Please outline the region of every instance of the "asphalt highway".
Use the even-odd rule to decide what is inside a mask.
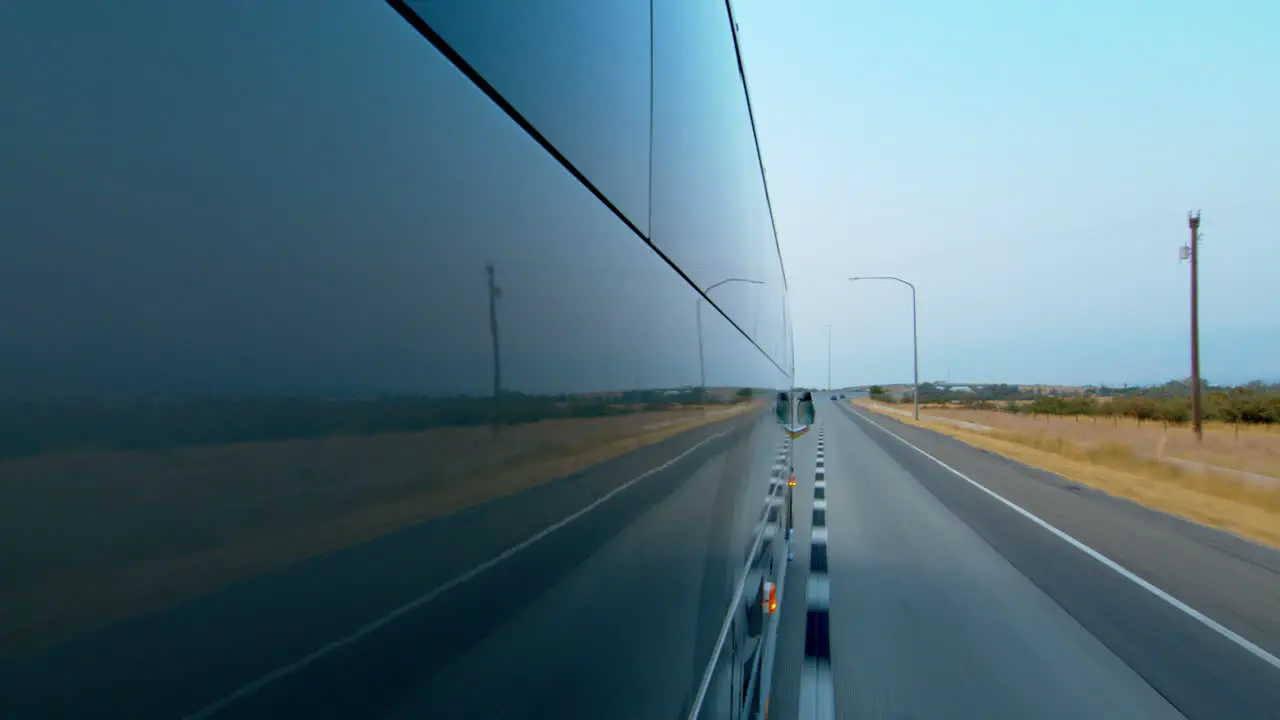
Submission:
[[[836,718],[1271,718],[1280,704],[1280,552],[1104,495],[927,431],[823,400],[817,408],[825,433],[831,674]],[[775,674],[778,696],[795,697],[785,689],[799,673],[781,661]],[[771,717],[805,717],[793,701],[778,707]],[[801,587],[804,572],[795,572],[787,585]],[[782,647],[796,647],[794,638],[782,638]]]
[[[72,641],[64,646],[0,666],[0,717],[265,718],[561,717],[680,718],[686,713],[715,641],[780,448],[781,434],[771,418],[752,415],[697,429],[535,489],[400,531]],[[922,430],[821,400],[818,407],[825,457],[817,464],[818,432],[795,441],[797,553],[787,581],[769,717],[803,718],[807,637],[805,593],[812,579],[811,518],[817,473],[823,474],[828,664],[835,717],[986,718],[1270,718],[1280,703],[1280,600],[1280,553],[1098,493]]]

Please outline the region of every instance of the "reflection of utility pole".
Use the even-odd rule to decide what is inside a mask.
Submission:
[[[1184,246],[1182,256],[1190,261],[1191,331],[1191,383],[1192,421],[1197,442],[1202,441],[1202,417],[1198,330],[1198,250],[1200,215],[1198,210],[1194,215],[1188,213],[1188,222],[1190,230],[1190,246]]]
[[[493,365],[493,435],[500,435],[503,419],[501,397],[501,383],[499,331],[496,312],[496,300],[501,297],[501,289],[496,285],[494,264],[491,262],[486,264],[488,281],[489,317],[492,341]]]

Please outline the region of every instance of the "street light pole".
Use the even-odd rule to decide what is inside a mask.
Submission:
[[[920,420],[918,390],[919,386],[918,357],[918,335],[917,320],[916,293],[914,285],[908,284],[911,289],[912,303],[913,345],[913,414],[916,421]]]
[[[764,281],[740,278],[727,278],[705,288],[696,300],[696,311],[699,365],[700,372],[699,379],[699,392],[704,400],[706,384],[704,352],[701,317],[701,308],[705,295],[715,288],[727,283],[738,282],[761,285]]]
[[[913,353],[913,415],[915,420],[919,421],[919,402],[918,389],[919,385],[918,372],[918,331],[917,320],[916,287],[911,283],[895,276],[866,276],[847,278],[851,281],[870,280],[882,280],[895,281],[905,285],[911,289],[912,307]]]

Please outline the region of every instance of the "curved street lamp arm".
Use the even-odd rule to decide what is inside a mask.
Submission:
[[[847,278],[851,281],[868,280],[882,280],[895,281],[903,284],[911,288],[912,306],[913,361],[913,415],[915,420],[919,421],[919,375],[917,314],[916,305],[916,289],[913,284],[901,278],[894,276],[860,276]]]
[[[740,282],[752,284],[764,284],[763,281],[741,278],[727,278],[711,285],[702,290],[704,294],[721,285],[732,282]]]
[[[898,282],[908,286],[914,291],[915,287],[913,284],[901,278],[894,276],[861,276],[859,277],[851,277],[847,279],[851,281],[868,280],[889,280]]]

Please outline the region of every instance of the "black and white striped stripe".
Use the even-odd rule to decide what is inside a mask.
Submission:
[[[829,607],[830,603],[830,584],[828,572],[828,541],[824,429],[819,427],[817,445],[809,571],[806,590],[806,622],[804,659],[801,672],[801,689],[799,713],[800,720],[828,720],[834,717],[834,699],[830,659]]]

